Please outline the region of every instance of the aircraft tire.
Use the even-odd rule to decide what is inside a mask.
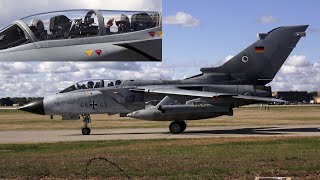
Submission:
[[[171,123],[169,127],[169,131],[173,134],[177,134],[182,133],[185,129],[186,126],[184,122],[182,124],[181,121],[175,121]]]
[[[82,134],[85,135],[89,135],[91,133],[91,129],[87,127],[83,128],[82,129]]]
[[[187,126],[187,125],[184,121],[180,121],[180,122],[182,126],[181,133],[184,132]]]

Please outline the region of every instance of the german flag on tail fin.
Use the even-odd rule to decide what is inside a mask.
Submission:
[[[260,47],[255,47],[255,52],[258,53],[264,53],[265,49],[263,46],[258,46]]]

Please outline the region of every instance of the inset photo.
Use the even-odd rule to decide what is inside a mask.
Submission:
[[[4,14],[8,18],[1,18],[0,23],[0,61],[100,61],[104,62],[117,61],[162,61],[162,25],[161,8],[150,3],[150,7],[145,6],[135,7],[136,11],[128,10],[126,1],[122,1],[122,7],[118,2],[112,1],[93,1],[88,5],[70,1],[66,2],[62,1],[54,2],[50,0],[40,3],[31,0],[22,3],[16,0],[7,2],[8,6],[0,8],[6,10],[0,14]],[[161,4],[161,0],[157,0],[154,4]],[[133,1],[127,4],[132,4]]]

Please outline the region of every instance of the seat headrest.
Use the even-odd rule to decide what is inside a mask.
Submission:
[[[58,15],[60,16],[55,16],[50,18],[50,28],[49,26],[50,31],[56,30],[54,29],[58,26],[68,27],[68,26],[70,27],[72,23],[72,21],[64,15]]]
[[[35,19],[31,20],[31,21],[29,26],[31,27],[29,28],[34,27],[33,30],[35,27],[37,31],[41,31],[40,32],[45,30],[44,27],[44,25],[42,21],[38,19]]]

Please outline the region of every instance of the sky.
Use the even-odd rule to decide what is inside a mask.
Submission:
[[[190,0],[186,1],[178,0],[82,0],[75,1],[69,0],[0,0],[0,27],[5,27],[13,21],[28,15],[49,11],[71,9],[86,9],[141,10],[162,11],[163,21],[163,63],[145,62],[108,62],[104,63],[82,62],[4,62],[0,63],[0,97],[31,96],[43,96],[55,93],[79,81],[93,78],[112,79],[179,79],[199,74],[201,67],[210,67],[219,65],[231,58],[252,43],[257,40],[256,34],[260,32],[267,32],[279,26],[309,24],[306,37],[301,40],[279,72],[271,84],[273,91],[295,91],[299,90],[320,91],[320,13],[318,9],[320,2],[316,0],[303,1],[283,0],[279,1],[271,0],[266,2],[253,0]]]

